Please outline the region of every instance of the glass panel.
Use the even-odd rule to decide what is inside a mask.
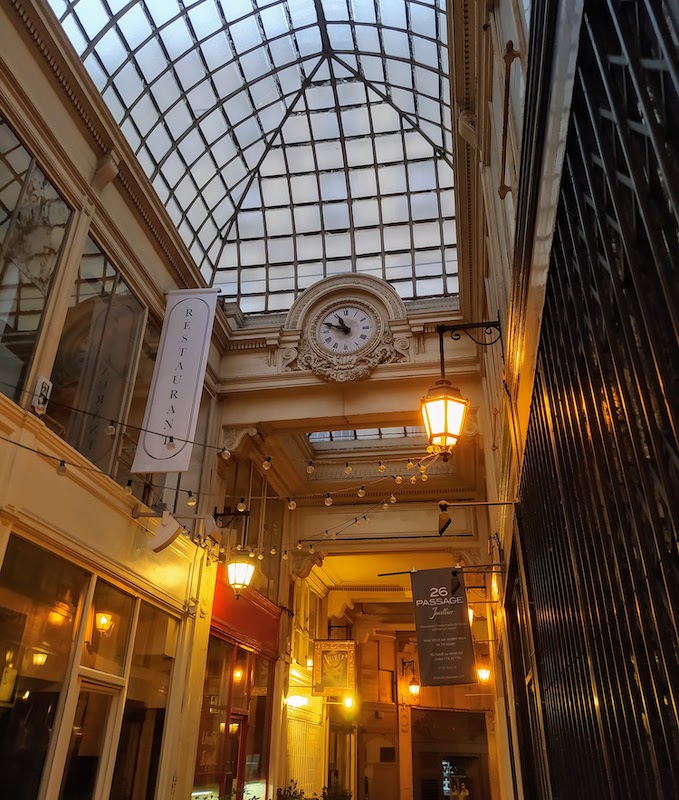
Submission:
[[[123,416],[145,314],[142,306],[131,293],[115,268],[92,239],[88,238],[71,298],[52,374],[54,388],[45,421],[56,432],[104,471],[110,472],[122,434],[117,423],[111,431],[111,423],[120,420]]]
[[[0,116],[0,392],[18,401],[21,397],[22,384],[33,355],[43,314],[52,284],[52,279],[71,212],[54,188]]]
[[[232,667],[234,646],[211,635],[209,642],[203,693],[203,700],[195,771],[193,796],[215,799],[231,796],[232,783],[236,778],[237,771],[238,737],[233,738],[227,728]]]
[[[87,624],[86,638],[81,655],[81,664],[86,667],[117,675],[123,675],[124,663],[129,639],[135,600],[132,596],[99,579],[95,588],[94,597]]]
[[[80,694],[75,714],[59,800],[89,800],[93,798],[108,725],[108,720],[113,698],[112,695],[89,689],[83,689]]]
[[[4,792],[14,800],[33,800],[38,794],[42,770],[66,673],[78,612],[89,575],[66,561],[18,537],[11,536],[0,575],[0,772]]]
[[[271,708],[270,697],[270,691],[272,675],[271,662],[257,655],[255,662],[252,695],[249,708],[245,762],[244,785],[244,798],[261,797],[266,797],[266,780],[269,752],[269,738],[268,734]]]
[[[178,627],[177,620],[155,607],[142,602],[136,634],[130,675],[111,793],[111,800],[127,800],[131,798],[154,798],[171,673],[176,650]]]

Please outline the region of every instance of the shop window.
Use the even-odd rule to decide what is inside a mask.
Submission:
[[[265,797],[269,755],[271,706],[272,662],[211,635],[209,646],[204,688],[201,723],[192,797],[210,800],[240,796],[245,800]]]
[[[15,800],[32,800],[37,796],[44,764],[66,675],[76,622],[89,576],[85,571],[25,540],[12,536],[9,541],[0,576],[0,771],[4,793]]]
[[[112,788],[110,796],[111,800],[126,800],[133,797],[149,798],[154,796],[166,711],[171,672],[176,650],[178,626],[177,620],[160,610],[142,601],[132,657],[132,661]]]
[[[23,384],[33,355],[71,211],[52,185],[0,116],[0,391],[18,402],[22,399]]]
[[[107,473],[112,472],[121,442],[122,426],[115,424],[112,431],[110,425],[124,417],[136,363],[136,355],[143,329],[145,310],[129,289],[114,266],[92,239],[88,238],[71,295],[68,309],[52,373],[53,391],[45,422],[80,452]]]
[[[117,675],[123,675],[127,650],[130,634],[135,601],[134,597],[99,579],[95,588],[94,598],[86,624],[85,638],[81,658],[82,666],[98,670],[102,672]]]

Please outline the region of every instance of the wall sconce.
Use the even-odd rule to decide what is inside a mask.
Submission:
[[[250,585],[255,569],[255,564],[246,556],[235,556],[227,565],[227,573],[228,581],[234,592],[236,599],[239,599],[242,590]]]
[[[46,662],[48,657],[47,653],[41,652],[35,652],[32,656],[33,665],[38,666],[44,666]]]
[[[110,633],[114,625],[113,613],[108,612],[96,612],[95,617],[95,626],[98,633],[105,635]]]
[[[477,676],[480,683],[488,683],[490,679],[491,673],[489,661],[489,657],[486,655],[478,657],[477,664]]]
[[[239,683],[242,680],[243,676],[243,669],[239,667],[236,667],[233,672],[233,679],[235,683]]]
[[[402,661],[402,676],[405,676],[406,669],[411,669],[412,677],[408,685],[408,691],[413,698],[419,696],[421,687],[415,676],[415,661]]]
[[[293,708],[298,708],[306,706],[309,702],[309,698],[305,696],[301,695],[289,695],[286,700],[287,705]]]
[[[496,321],[450,325],[439,325],[436,329],[439,336],[440,364],[440,378],[421,401],[421,411],[427,438],[436,453],[449,453],[460,437],[469,405],[469,401],[464,399],[459,391],[445,376],[443,334],[450,332],[452,339],[458,340],[463,332],[474,342],[482,346],[489,346],[501,340],[500,319]],[[493,330],[498,333],[492,341],[484,342],[475,339],[468,331],[483,329],[486,335],[491,335]]]

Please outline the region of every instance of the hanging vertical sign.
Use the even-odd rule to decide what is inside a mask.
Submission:
[[[143,423],[131,472],[137,473],[187,471],[189,464],[197,422],[218,293],[217,289],[174,290],[168,293],[166,311]]]
[[[477,683],[471,628],[469,623],[464,578],[461,571],[449,567],[411,573],[411,580],[416,628],[421,686],[438,686]]]

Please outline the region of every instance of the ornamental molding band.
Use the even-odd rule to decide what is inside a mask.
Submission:
[[[405,358],[409,345],[407,340],[399,340],[398,344],[402,349],[397,348],[393,334],[385,331],[376,347],[364,354],[342,355],[325,355],[318,353],[305,337],[302,342],[294,360],[287,369],[310,370],[327,382],[346,382],[366,379],[377,365],[401,361]]]

